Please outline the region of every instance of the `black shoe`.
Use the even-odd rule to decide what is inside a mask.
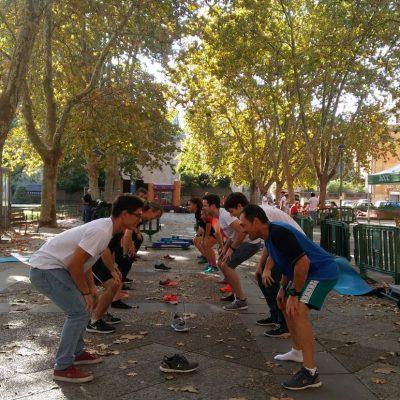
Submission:
[[[231,294],[225,297],[223,297],[220,299],[221,301],[232,302],[236,299],[235,298],[234,294]]]
[[[208,259],[203,256],[201,256],[198,262],[198,264],[204,264],[208,262],[207,260]]]
[[[111,326],[106,323],[101,319],[93,323],[89,322],[86,328],[87,333],[88,332],[97,333],[108,334],[113,333],[115,332],[115,328]]]
[[[287,328],[279,325],[277,328],[270,330],[265,332],[264,335],[268,337],[286,338],[290,337],[290,334]]]
[[[270,316],[270,317],[263,319],[257,320],[256,323],[257,325],[264,326],[268,326],[273,325],[273,326],[278,324],[276,318],[274,318]]]
[[[113,325],[117,324],[121,322],[121,318],[115,317],[109,313],[106,313],[103,317],[104,322],[105,322],[109,325]]]
[[[127,291],[132,290],[134,289],[129,285],[130,284],[126,285],[128,284],[123,284],[121,290]]]
[[[124,278],[126,279],[123,279],[123,283],[132,283],[133,281],[133,279],[128,278]]]
[[[302,367],[298,372],[282,384],[285,389],[292,390],[303,390],[309,388],[317,387],[321,387],[322,383],[319,379],[317,371],[313,376],[306,368]]]
[[[133,307],[125,303],[120,300],[119,300],[111,302],[111,306],[112,308],[125,309],[130,309]]]
[[[163,372],[172,373],[172,372],[183,373],[187,373],[195,371],[198,367],[198,363],[194,362],[189,362],[182,354],[176,354],[172,356],[164,356],[159,369]]]
[[[155,264],[155,269],[160,270],[166,271],[171,269],[171,267],[169,267],[162,263],[163,264]]]

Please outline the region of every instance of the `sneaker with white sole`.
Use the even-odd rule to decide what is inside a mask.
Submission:
[[[279,325],[277,328],[264,332],[264,335],[268,337],[273,337],[278,338],[285,339],[290,337],[290,334],[287,328],[285,328]]]
[[[109,313],[107,313],[103,316],[103,320],[106,324],[111,325],[119,324],[121,322],[121,318],[116,317]]]
[[[171,326],[176,332],[187,332],[189,331],[189,327],[186,324],[186,323],[185,319],[178,314],[175,314],[172,321]]]
[[[107,334],[114,333],[116,329],[106,323],[101,319],[97,321],[96,320],[93,324],[90,320],[86,328],[87,333],[88,332],[95,333]]]
[[[93,375],[90,374],[85,372],[78,369],[73,365],[72,365],[67,368],[63,370],[54,370],[53,375],[53,380],[74,383],[82,383],[89,382],[93,380]]]
[[[195,371],[198,367],[198,363],[188,361],[183,355],[179,354],[175,354],[172,356],[164,356],[160,366],[160,371],[168,373],[189,373]]]
[[[302,367],[296,374],[291,377],[286,381],[281,384],[285,389],[297,391],[302,390],[309,388],[314,388],[322,386],[322,382],[319,380],[319,376],[317,371],[313,376],[306,368]]]
[[[225,306],[223,306],[223,309],[227,311],[236,311],[245,310],[248,308],[247,301],[245,300],[235,299],[233,302]]]

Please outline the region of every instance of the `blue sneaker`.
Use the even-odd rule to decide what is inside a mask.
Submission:
[[[218,272],[218,268],[210,265],[208,265],[207,269],[204,270],[204,273],[209,274],[213,274],[217,272]]]

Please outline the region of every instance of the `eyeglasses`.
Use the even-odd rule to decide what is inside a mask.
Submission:
[[[130,213],[128,214],[133,215],[139,218],[142,218],[142,213]]]

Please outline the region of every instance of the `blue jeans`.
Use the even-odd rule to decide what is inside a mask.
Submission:
[[[83,335],[89,320],[89,315],[86,309],[86,304],[82,295],[76,286],[67,270],[61,268],[57,269],[42,270],[35,268],[31,268],[30,273],[30,280],[34,287],[41,293],[45,295],[64,311],[67,317],[62,330],[60,342],[56,356],[55,369],[60,370],[66,369],[73,364],[75,356],[79,356],[84,351],[84,346]]]
[[[86,223],[90,222],[91,220],[91,207],[92,206],[84,204],[86,205],[83,205],[83,222]]]

